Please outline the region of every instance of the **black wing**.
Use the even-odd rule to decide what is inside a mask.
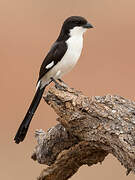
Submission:
[[[40,69],[38,81],[51,69],[61,60],[65,53],[67,49],[67,44],[63,41],[61,42],[55,42],[47,55],[44,60],[42,64]],[[52,67],[48,68],[45,67],[52,62],[53,60],[54,62],[54,63]]]

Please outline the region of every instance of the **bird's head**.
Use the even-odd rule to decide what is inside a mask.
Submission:
[[[63,31],[67,34],[71,36],[73,35],[82,34],[88,29],[93,28],[93,27],[84,17],[78,16],[72,16],[68,18],[64,21],[62,28]]]

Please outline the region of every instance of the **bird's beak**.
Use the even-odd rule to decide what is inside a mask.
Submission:
[[[89,29],[90,28],[94,28],[90,23],[86,23],[88,24],[83,25],[83,27]]]

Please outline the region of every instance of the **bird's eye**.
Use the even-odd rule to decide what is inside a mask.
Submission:
[[[82,23],[80,21],[76,21],[75,23],[76,25],[80,25]]]

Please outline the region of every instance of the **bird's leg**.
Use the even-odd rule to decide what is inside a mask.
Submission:
[[[58,89],[64,90],[66,88],[60,84],[52,77],[51,78],[51,82],[52,80],[55,84],[55,87]]]
[[[63,81],[63,80],[59,78],[58,81],[62,83],[66,86],[68,85]]]
[[[59,77],[58,81],[61,82],[63,87],[67,88],[68,87],[66,83],[61,79]]]
[[[54,82],[56,86],[60,86],[60,84],[52,77],[50,78],[52,82]]]
[[[59,78],[58,81],[65,84],[63,80]]]

